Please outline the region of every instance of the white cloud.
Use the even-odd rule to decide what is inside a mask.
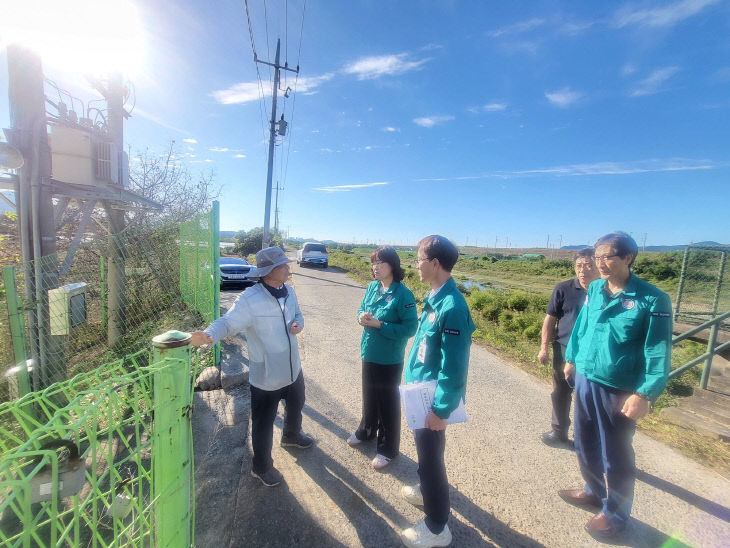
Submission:
[[[699,13],[707,7],[718,2],[718,0],[683,0],[669,5],[648,9],[637,9],[633,6],[626,6],[620,9],[615,13],[613,22],[614,26],[620,28],[631,25],[636,25],[650,27],[665,27],[672,26]]]
[[[558,32],[561,34],[570,35],[572,36],[577,35],[590,28],[595,24],[592,22],[583,21],[585,22],[568,22],[564,23],[559,27]]]
[[[237,83],[226,89],[222,90],[213,91],[210,95],[216,99],[220,104],[241,104],[257,100],[263,95],[267,97],[271,94],[270,86],[266,86],[262,89],[257,82],[243,82]],[[333,77],[333,73],[327,73],[319,76],[298,78],[296,92],[308,95],[316,93],[316,88]]]
[[[191,144],[196,144],[199,142],[195,139],[191,138],[187,138],[183,139],[183,142]]]
[[[482,107],[484,111],[489,112],[495,112],[502,111],[506,110],[508,104],[504,103],[488,103],[490,104],[486,104]]]
[[[326,73],[322,75],[311,77],[302,77],[298,78],[296,92],[309,95],[316,93],[316,89],[322,84],[332,79],[334,75],[333,73]]]
[[[387,75],[396,75],[421,68],[430,58],[413,61],[406,60],[409,54],[405,53],[395,54],[365,57],[358,59],[347,65],[343,69],[345,73],[356,75],[359,80],[374,79]]]
[[[638,83],[635,89],[629,94],[633,97],[649,95],[658,93],[663,83],[681,70],[676,65],[655,70],[646,78]]]
[[[211,163],[214,161],[210,159],[205,159],[204,162],[207,163]]]
[[[519,22],[493,30],[486,32],[487,36],[495,38],[505,35],[514,34],[518,34],[530,31],[545,24],[545,20],[538,18],[533,18],[528,20]]]
[[[621,74],[624,76],[628,76],[632,74],[637,70],[636,66],[632,63],[626,63],[621,69]]]
[[[177,127],[154,115],[143,110],[138,107],[135,107],[134,114],[140,117],[151,121],[163,127],[182,134],[190,134],[190,132],[184,129]]]
[[[240,154],[236,154],[232,157],[242,159],[240,158],[245,158],[248,157],[244,154],[242,154],[238,153]]]
[[[447,115],[449,116],[439,116],[421,117],[413,119],[414,123],[422,127],[430,128],[434,126],[454,119],[454,116]]]
[[[390,126],[383,128],[382,131],[389,132],[400,132],[400,130],[401,129]]]
[[[581,98],[583,94],[579,92],[571,90],[568,86],[564,88],[551,92],[545,92],[545,97],[554,105],[561,108],[566,108],[570,106]]]
[[[416,179],[416,181],[437,182],[442,182],[460,180],[475,180],[495,178],[500,179],[508,179],[542,175],[563,176],[629,175],[645,173],[711,170],[717,168],[718,164],[710,160],[697,160],[682,158],[670,158],[666,159],[650,159],[637,161],[623,162],[608,161],[602,162],[573,164],[528,170],[504,171],[496,171],[477,175]]]
[[[361,184],[344,185],[330,186],[313,188],[313,190],[326,192],[330,193],[335,192],[347,192],[358,189],[375,187],[388,185],[388,182],[375,182],[371,183]]]
[[[212,152],[229,152],[230,150],[229,148],[225,147],[214,147],[207,149]]]
[[[257,100],[260,96],[260,88],[257,82],[250,82],[246,83],[238,83],[226,89],[214,91],[210,95],[222,104],[239,104]]]
[[[325,148],[320,148],[320,151],[330,153],[334,152],[334,150],[330,148],[324,147]]]

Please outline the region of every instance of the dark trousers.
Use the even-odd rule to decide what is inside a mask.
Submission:
[[[355,434],[358,439],[363,440],[371,439],[377,435],[377,453],[390,458],[397,456],[399,452],[401,417],[399,386],[403,369],[403,363],[388,365],[374,363],[363,360],[362,365],[362,395],[363,401],[361,422]]]
[[[603,512],[620,525],[626,522],[630,514],[633,500],[635,477],[635,459],[632,443],[637,423],[621,414],[623,404],[630,393],[612,388],[589,380],[580,374],[576,374],[575,397],[575,445],[581,472],[586,483],[585,491],[603,500]]]
[[[305,386],[302,372],[300,372],[295,382],[278,390],[268,391],[250,386],[251,400],[251,434],[253,450],[252,470],[258,473],[263,473],[269,470],[273,465],[271,454],[273,439],[273,425],[276,417],[279,401],[284,400],[285,410],[283,426],[283,436],[295,435],[300,432],[302,421],[302,411],[305,400]]]
[[[553,390],[551,394],[552,406],[552,430],[562,435],[567,435],[571,423],[570,418],[570,409],[573,390],[565,378],[564,371],[566,346],[554,341],[552,346],[553,350]]]
[[[431,532],[437,534],[442,531],[448,520],[450,510],[449,487],[444,460],[445,442],[445,430],[437,431],[423,428],[415,430],[415,441],[418,458],[418,472],[420,480],[420,486],[424,502],[425,522]]]

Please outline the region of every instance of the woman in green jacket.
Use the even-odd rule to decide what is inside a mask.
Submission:
[[[352,447],[377,436],[377,454],[371,464],[377,470],[384,468],[399,452],[401,417],[399,387],[403,369],[405,344],[416,331],[418,321],[416,305],[412,292],[401,282],[405,274],[400,265],[400,259],[393,247],[379,247],[371,256],[371,267],[375,280],[369,284],[364,298],[358,311],[358,323],[364,327],[361,342],[363,407],[362,418],[358,429],[346,442]]]

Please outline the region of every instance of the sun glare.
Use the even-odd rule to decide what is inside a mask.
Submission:
[[[51,65],[56,69],[97,76],[119,71],[132,78],[140,72],[144,61],[145,47],[142,29],[136,7],[127,0],[26,0],[6,4],[0,26],[0,44],[4,47],[11,43],[20,43],[30,47],[40,54],[44,65]]]

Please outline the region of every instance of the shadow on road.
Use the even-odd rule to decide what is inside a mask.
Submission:
[[[730,509],[694,493],[680,486],[641,470],[637,470],[637,479],[645,483],[672,495],[705,512],[717,518],[730,523]]]
[[[451,527],[455,545],[464,546],[485,546],[481,533],[499,542],[499,546],[514,546],[540,548],[545,546],[533,539],[516,531],[476,505],[467,497],[451,486],[450,492],[452,507],[455,512],[463,516],[474,528],[470,527],[455,518],[451,520]],[[412,524],[403,522],[403,518],[398,511],[377,494],[346,470],[342,470],[342,474],[349,479],[345,483],[364,501],[382,511],[391,521],[404,527]],[[401,453],[388,471],[404,484],[414,483],[416,477],[417,463]],[[305,415],[340,438],[344,441],[350,433],[322,414],[306,405],[303,411]],[[317,480],[328,473],[326,467],[333,460],[328,456],[324,456],[326,465],[312,458],[307,471],[322,487],[328,488]],[[360,525],[366,527],[366,535],[361,535],[361,541],[368,546],[380,545],[373,540],[371,523],[360,524],[355,520],[350,519],[360,533]],[[308,389],[316,389],[313,382],[309,381]],[[328,491],[333,500],[338,500],[337,495]],[[390,531],[390,526],[383,522],[382,526]],[[334,463],[335,467],[341,469],[340,463]],[[496,546],[487,543],[486,546]]]

